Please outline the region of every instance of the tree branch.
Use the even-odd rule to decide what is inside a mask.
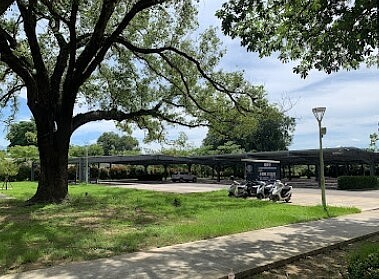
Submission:
[[[96,49],[91,49],[93,50],[84,56],[84,50],[82,54],[78,59],[78,64],[82,64],[80,68],[78,68],[78,74],[74,74],[78,77],[78,81],[80,84],[86,80],[95,70],[98,66],[103,60],[105,55],[115,41],[115,40],[125,29],[134,17],[140,12],[151,7],[169,1],[167,0],[140,0],[136,2],[120,23],[112,34],[103,42],[104,37],[104,30],[102,30],[101,37],[97,39]],[[85,50],[90,47],[91,43],[87,45]],[[103,43],[101,47],[100,46],[101,41]],[[107,21],[108,23],[109,17]]]
[[[78,47],[78,43],[76,29],[77,14],[79,9],[79,2],[78,0],[74,0],[72,3],[70,20],[69,24],[70,40],[69,46],[70,52],[70,57],[68,69],[67,74],[69,76],[69,80],[73,79],[72,78],[72,75],[74,71],[76,56],[76,51]]]
[[[7,32],[2,28],[0,26],[0,61],[2,61],[6,63],[14,72],[24,80],[26,84],[30,84],[34,82],[28,69],[20,58],[13,54],[12,50],[7,40],[8,36]]]
[[[69,25],[69,22],[63,17],[54,9],[53,4],[54,1],[45,0],[41,0],[42,3],[46,6],[53,17],[55,19],[63,22],[67,25]]]
[[[229,90],[223,85],[215,81],[209,76],[205,73],[201,66],[200,62],[186,53],[176,48],[169,46],[158,48],[153,49],[143,48],[138,47],[132,44],[124,38],[120,37],[116,37],[114,41],[122,44],[127,48],[132,51],[145,54],[160,54],[169,51],[169,52],[173,52],[183,57],[191,62],[195,64],[196,67],[202,76],[212,84],[218,91],[222,91],[231,94],[237,93]]]
[[[14,1],[15,0],[1,0],[0,3],[0,16],[4,13],[5,13],[7,9],[11,6]]]
[[[21,14],[24,20],[24,30],[27,37],[34,63],[34,67],[37,71],[37,77],[40,76],[42,81],[41,84],[46,82],[49,79],[46,67],[42,58],[41,51],[36,33],[36,18],[33,11],[35,5],[37,0],[31,0],[29,4],[28,9],[21,0],[16,0]],[[49,85],[44,84],[45,87]]]
[[[201,110],[209,114],[215,113],[215,111],[211,111],[202,106],[190,93],[190,90],[187,83],[185,76],[181,70],[175,65],[173,64],[167,56],[162,53],[158,54],[161,56],[163,60],[165,60],[168,65],[176,71],[178,72],[183,83],[186,91],[185,90],[185,95],[190,98],[191,101]]]
[[[73,133],[76,129],[85,124],[93,121],[104,120],[114,120],[119,121],[137,119],[138,117],[145,116],[149,115],[154,116],[158,115],[159,109],[163,103],[158,103],[154,108],[146,110],[142,109],[138,111],[134,112],[127,113],[114,109],[107,111],[103,110],[91,111],[86,113],[78,114],[73,118],[72,123],[72,131]]]
[[[60,49],[55,65],[53,73],[51,77],[51,82],[52,90],[56,95],[60,91],[60,87],[63,75],[68,63],[67,61],[69,55],[68,44],[63,36],[59,31],[60,23],[59,16],[52,11],[49,11],[55,16],[49,20],[49,24],[58,43]],[[52,5],[48,10],[53,10]],[[50,1],[47,3],[51,5]]]
[[[170,83],[184,95],[189,97],[199,109],[210,114],[215,112],[207,109],[201,105],[200,104],[195,98],[195,97],[190,94],[190,91],[184,75],[180,69],[174,65],[173,64],[169,59],[169,58],[162,54],[160,54],[163,59],[168,63],[170,67],[177,71],[180,75],[182,81],[185,87],[186,91],[183,91],[178,84],[174,81],[168,77],[167,77],[154,68],[149,62],[149,61],[139,54],[138,53],[134,53],[139,59],[143,60],[150,69],[158,76],[166,80]],[[179,107],[179,105],[175,104],[176,107]],[[171,101],[170,104],[174,104]],[[166,103],[170,103],[168,102],[166,101]]]
[[[138,47],[132,44],[126,39],[121,37],[117,37],[114,41],[123,45],[130,50],[137,53],[148,54],[158,54],[162,56],[164,52],[172,52],[178,55],[183,57],[194,64],[201,75],[205,79],[218,91],[226,93],[234,104],[237,109],[240,113],[244,113],[240,110],[242,110],[247,113],[249,110],[239,105],[238,102],[233,95],[237,93],[241,94],[243,92],[235,92],[229,89],[222,84],[216,81],[211,77],[203,70],[201,65],[199,61],[194,58],[186,53],[174,47],[170,46],[152,49]],[[254,102],[256,98],[246,93],[244,93],[250,96],[251,100]],[[176,69],[177,71],[177,66]]]
[[[0,104],[3,106],[5,106],[14,95],[17,92],[21,90],[24,86],[23,84],[15,84],[7,93],[0,97]]]
[[[73,74],[79,79],[79,84],[81,84],[83,80],[86,80],[89,75],[85,75],[85,77],[81,77],[86,70],[88,65],[93,59],[100,48],[103,42],[104,38],[104,34],[106,27],[113,12],[117,1],[113,0],[104,0],[102,6],[101,11],[93,31],[91,38],[87,44],[83,51],[78,58],[76,62],[76,73]]]

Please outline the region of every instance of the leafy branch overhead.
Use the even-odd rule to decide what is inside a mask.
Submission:
[[[9,105],[15,107],[20,93],[26,94],[28,106],[35,121],[41,172],[37,192],[30,202],[60,202],[68,196],[67,173],[68,154],[71,136],[76,129],[92,121],[105,120],[114,120],[127,131],[137,127],[148,130],[146,140],[163,139],[165,124],[179,124],[193,127],[231,120],[226,112],[233,109],[245,114],[262,102],[263,95],[260,88],[256,88],[244,80],[241,73],[226,73],[220,70],[218,64],[224,52],[214,29],[205,30],[203,34],[197,34],[197,1],[187,0],[58,0],[16,0],[12,3],[7,1],[8,6],[0,5],[0,58],[0,103],[2,107]]]
[[[209,124],[208,118],[216,116],[218,106],[214,103],[213,96],[218,91],[226,95],[231,106],[243,112],[248,110],[239,100],[240,96],[248,96],[250,101],[254,101],[259,97],[256,90],[244,81],[241,75],[213,71],[223,53],[214,30],[210,29],[198,36],[193,33],[196,27],[196,8],[191,1],[142,0],[138,1],[44,1],[17,1],[13,8],[2,17],[0,31],[1,69],[4,74],[1,80],[9,85],[1,94],[0,99],[4,104],[20,91],[21,87],[27,87],[28,104],[35,118],[35,112],[41,109],[50,110],[48,116],[51,127],[61,121],[59,113],[64,106],[77,104],[91,108],[88,112],[79,114],[72,118],[72,132],[80,126],[92,121],[113,119],[118,121],[127,120],[126,125],[133,123],[142,128],[147,128],[158,137],[163,126],[156,123],[156,119],[169,123],[182,124],[191,127]]]
[[[237,1],[229,1],[217,12],[217,16],[222,19],[222,28],[224,33],[234,38],[239,37],[242,45],[250,51],[258,52],[261,57],[279,53],[279,59],[283,62],[294,61],[298,63],[294,68],[294,72],[306,77],[311,69],[315,69],[329,73],[337,71],[343,68],[349,70],[358,68],[360,64],[365,63],[370,66],[379,66],[379,27],[378,2],[373,0],[356,1],[337,0],[333,1],[311,0],[313,1],[297,0],[288,1],[278,0],[239,0]]]
[[[0,17],[3,13],[7,12],[6,11],[11,5],[14,1],[15,0],[2,0],[0,3]]]

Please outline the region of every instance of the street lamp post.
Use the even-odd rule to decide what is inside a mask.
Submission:
[[[84,161],[86,161],[85,172],[86,172],[85,179],[87,185],[89,181],[89,169],[88,154],[88,144],[86,144],[85,149],[85,154],[86,158],[85,156],[86,160]]]
[[[320,184],[322,200],[322,205],[325,211],[326,209],[327,211],[326,204],[325,186],[324,165],[323,153],[322,142],[322,138],[326,133],[326,128],[321,125],[322,120],[325,112],[326,111],[326,107],[317,107],[312,109],[312,111],[315,117],[318,122],[319,130],[319,150],[320,170]]]

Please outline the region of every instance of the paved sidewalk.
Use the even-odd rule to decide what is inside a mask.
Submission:
[[[324,220],[290,225],[242,233],[201,241],[154,249],[144,252],[131,253],[106,259],[100,259],[92,261],[75,263],[27,272],[2,276],[1,279],[40,279],[47,278],[51,279],[120,278],[225,278],[232,269],[236,274],[236,278],[249,275],[265,266],[280,262],[284,262],[290,258],[295,258],[326,247],[379,232],[379,209],[356,214]]]

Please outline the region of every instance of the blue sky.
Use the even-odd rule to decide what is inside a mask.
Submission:
[[[378,132],[379,112],[379,69],[375,68],[367,69],[364,65],[360,70],[347,72],[343,71],[329,75],[316,71],[312,71],[307,79],[302,79],[297,75],[292,73],[293,64],[282,64],[275,56],[259,59],[255,53],[248,53],[245,49],[240,47],[239,41],[225,37],[220,34],[227,52],[220,65],[226,71],[244,70],[246,79],[257,85],[264,85],[269,100],[273,103],[282,103],[284,99],[290,99],[293,105],[288,114],[296,118],[297,124],[291,149],[318,148],[318,136],[317,123],[311,111],[314,106],[326,106],[327,108],[322,125],[327,127],[327,132],[323,142],[325,147],[352,146],[366,148],[369,143],[369,134]],[[90,123],[78,129],[72,137],[72,144],[84,145],[95,142],[101,133],[108,131],[117,131],[113,123],[108,121],[103,121],[94,123]],[[221,26],[214,13],[221,5],[223,1],[209,0],[200,0],[199,7],[200,28],[204,29],[208,25]],[[189,139],[189,143],[198,147],[206,134],[206,128],[191,129],[176,127],[168,129],[168,139],[176,139],[180,131],[184,131]],[[161,148],[159,143],[147,145],[141,144],[146,153]],[[142,142],[143,136],[143,131],[136,131],[132,134]],[[28,114],[21,107],[19,119],[28,119]],[[0,146],[6,146],[7,142],[1,137]]]

